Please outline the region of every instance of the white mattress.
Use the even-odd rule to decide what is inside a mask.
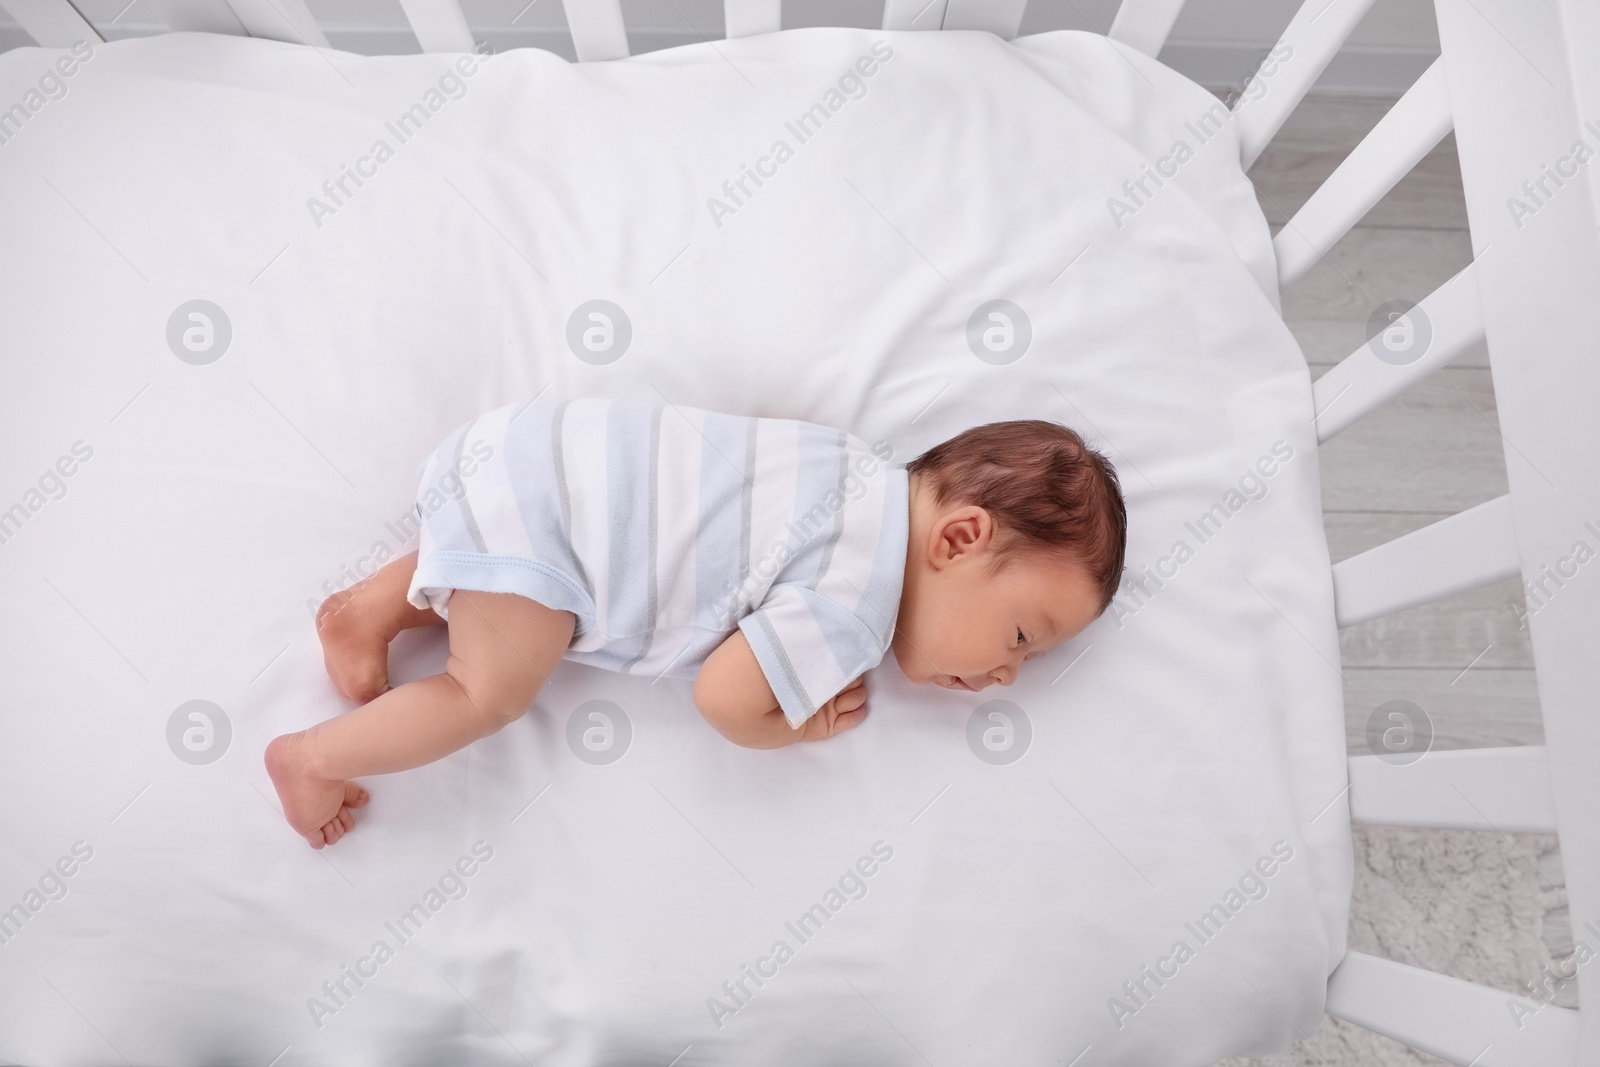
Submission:
[[[1212,98],[1155,62],[1090,35],[1060,32],[1007,44],[982,33],[898,33],[801,30],[576,67],[534,49],[488,58],[404,145],[385,126],[437,87],[456,56],[377,57],[185,33],[99,46],[0,150],[0,323],[4,323],[0,508],[19,506],[0,551],[4,606],[0,869],[0,1060],[28,1064],[921,1064],[1194,1064],[1281,1047],[1319,1022],[1326,977],[1342,955],[1351,870],[1338,655],[1306,366],[1276,310],[1270,243],[1228,130],[1202,144],[1191,129]],[[969,695],[909,685],[891,661],[868,676],[873,712],[862,728],[824,743],[758,752],[727,744],[694,712],[688,685],[562,665],[530,714],[504,731],[426,769],[367,780],[373,799],[352,836],[319,854],[282,823],[260,756],[268,739],[346,710],[324,674],[310,611],[326,592],[415,543],[406,529],[418,460],[450,429],[479,411],[548,389],[821,421],[891,445],[898,463],[967,426],[1005,418],[1058,418],[1111,451],[1128,491],[1130,580],[1116,609],[1004,690]],[[632,341],[614,363],[582,362],[565,347],[569,316],[596,298],[626,309]],[[966,342],[968,318],[995,298],[1025,309],[1032,342],[1013,363],[980,361]],[[232,325],[222,357],[198,366],[168,346],[168,320],[189,300],[213,301]],[[566,740],[592,699],[623,708],[632,734],[620,759],[585,763]],[[804,145],[787,128],[879,42],[894,50]],[[383,138],[396,151],[319,226],[306,202]],[[23,100],[58,53],[26,48],[0,55],[0,106]],[[706,204],[782,138],[796,150],[728,214]],[[400,680],[442,668],[445,631],[407,633],[392,654]],[[990,698],[1013,702],[1012,763],[979,759]],[[231,734],[192,735],[200,764],[178,758],[194,700],[222,709]],[[1136,205],[1125,188],[1182,141],[1195,153]],[[1201,941],[1194,924],[1216,904],[1218,933]],[[788,924],[822,906],[803,940]]]

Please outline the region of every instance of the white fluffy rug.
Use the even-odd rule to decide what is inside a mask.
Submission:
[[[1526,996],[1526,985],[1543,983],[1562,971],[1550,948],[1568,958],[1572,950],[1564,884],[1554,835],[1358,827],[1354,829],[1355,878],[1351,911],[1350,948]],[[1440,1060],[1326,1015],[1319,1029],[1284,1052],[1258,1060],[1228,1059],[1215,1067],[1403,1067],[1444,1064]],[[1555,1003],[1575,1007],[1576,982],[1558,988]]]

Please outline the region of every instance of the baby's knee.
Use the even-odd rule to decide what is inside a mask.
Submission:
[[[451,654],[445,673],[457,683],[469,704],[493,729],[498,729],[520,718],[532,704],[542,679],[530,681],[515,665],[495,660],[470,660]]]

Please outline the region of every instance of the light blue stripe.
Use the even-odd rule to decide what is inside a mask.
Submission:
[[[571,401],[562,399],[556,406],[551,422],[551,449],[553,473],[559,500],[563,543],[570,545],[572,526],[570,497],[566,473],[563,442],[564,421]],[[575,553],[573,559],[577,576],[591,592],[595,586]]]
[[[645,557],[645,582],[646,598],[645,615],[650,621],[634,657],[621,666],[624,672],[634,669],[634,665],[650,652],[650,646],[654,643],[661,605],[656,600],[656,536],[661,517],[661,404],[650,407],[650,474],[646,475],[645,485],[650,486],[650,503],[647,508],[646,529],[650,532],[646,538]]]
[[[829,506],[828,493],[837,488],[838,434],[831,429],[810,424],[802,424],[798,435],[796,493],[788,536],[793,551],[792,558],[777,580],[786,581],[803,581],[813,589],[822,575],[837,520],[835,509]]]
[[[824,595],[804,588],[800,594],[812,621],[823,636],[842,681],[847,682],[880,661],[885,650],[873,628],[858,615]],[[830,693],[822,699],[835,695]]]
[[[745,468],[746,419],[707,411],[701,431],[698,529],[694,547],[696,566],[695,624],[715,630],[731,631],[737,619],[718,614],[723,605],[730,604],[740,576],[741,510],[745,485],[740,474]]]
[[[807,585],[814,589],[827,574],[836,547],[840,539],[851,508],[851,502],[847,499],[834,517],[831,533],[824,543],[816,571]],[[847,473],[850,457],[846,436],[842,433],[836,433],[835,442],[836,457],[835,486],[843,496],[844,491],[841,487]]]
[[[805,690],[798,673],[780,643],[766,615],[758,612],[747,615],[739,621],[739,629],[744,633],[776,696],[787,721],[794,727],[815,713],[817,705]]]
[[[891,643],[903,588],[909,536],[909,495],[908,476],[904,466],[890,465],[882,472],[885,479],[882,518],[870,576],[856,613],[875,633],[881,641],[880,652],[886,652]]]
[[[909,533],[908,482],[904,467],[882,466],[874,476],[884,480],[872,491],[881,495],[876,501],[870,493],[856,500],[846,500],[836,519],[839,532],[847,522],[852,530],[869,519],[871,510],[877,510],[881,520],[871,568],[852,597],[849,592],[837,593],[842,603],[815,591],[813,583],[803,576],[816,573],[814,565],[802,557],[792,561],[775,579],[775,583],[800,582],[805,589],[804,602],[817,629],[847,680],[880,661],[890,646],[899,605]],[[830,448],[830,456],[837,454],[850,464],[864,455],[858,443],[852,450],[839,453],[837,445]],[[837,532],[827,543],[835,546],[839,539]],[[822,556],[822,549],[813,549],[812,559]]]
[[[616,636],[612,649],[621,662],[617,670],[626,672],[647,653],[656,624],[655,560],[656,486],[661,406],[613,401],[607,409],[607,481],[611,578],[608,594],[608,631]]]
[[[568,534],[570,509],[562,498],[561,488],[564,483],[557,470],[557,455],[552,446],[556,430],[555,415],[562,401],[546,396],[531,402],[508,423],[502,459],[521,522],[542,561],[583,584],[592,602],[593,588],[588,583],[586,571],[572,549]],[[577,637],[588,629],[584,624]]]

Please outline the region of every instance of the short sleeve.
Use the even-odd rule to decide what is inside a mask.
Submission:
[[[887,649],[873,629],[854,613],[798,581],[773,584],[762,603],[738,622],[791,727],[796,729],[856,677],[880,663]]]

